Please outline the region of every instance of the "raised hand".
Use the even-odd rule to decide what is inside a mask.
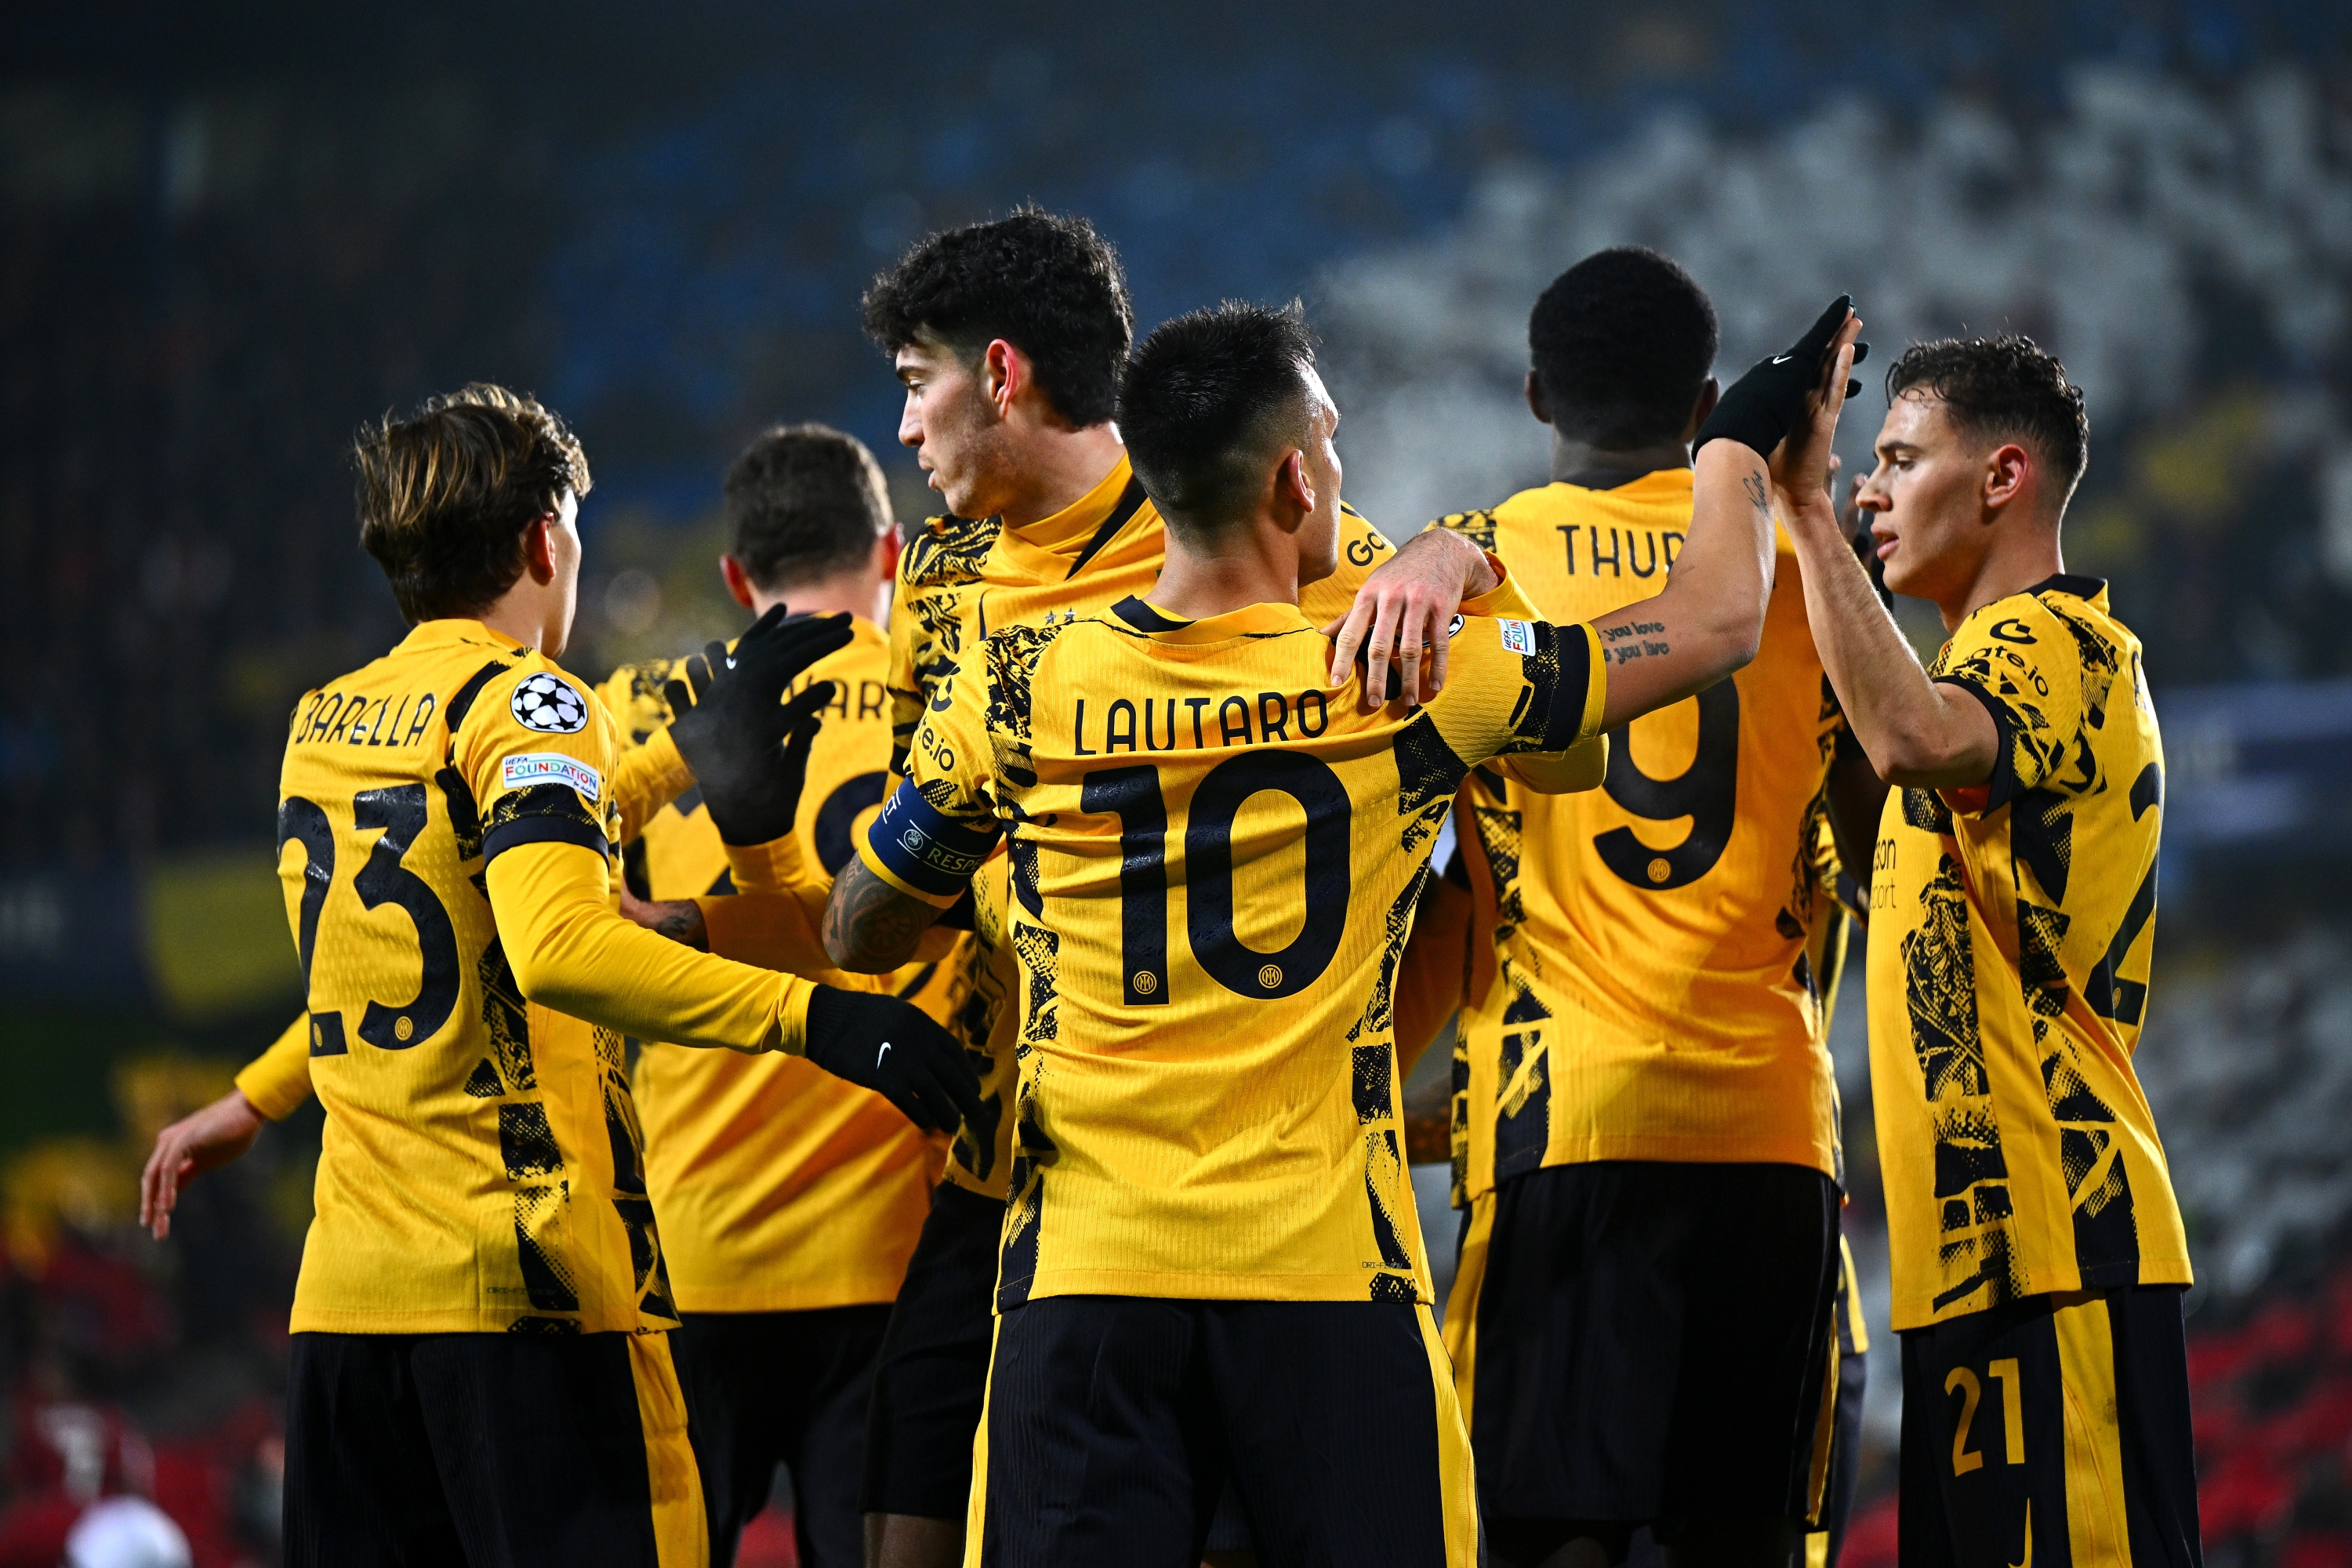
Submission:
[[[1733,438],[1768,459],[1794,426],[1815,406],[1812,398],[1821,390],[1827,365],[1853,337],[1845,329],[1851,321],[1858,331],[1850,296],[1841,295],[1787,351],[1759,362],[1727,389],[1698,433],[1694,450],[1717,438]],[[1838,378],[1838,404],[1859,392],[1859,384],[1847,379],[1851,367],[1866,356],[1866,345],[1858,345]]]
[[[719,642],[684,661],[664,692],[674,715],[668,732],[700,784],[714,824],[726,842],[741,845],[765,843],[791,830],[802,790],[809,745],[835,691],[830,682],[816,682],[787,703],[782,698],[793,680],[820,659],[847,644],[851,636],[847,616],[788,618],[782,605],[768,611],[730,652]]]

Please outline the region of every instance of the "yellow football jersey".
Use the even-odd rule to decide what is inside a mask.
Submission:
[[[352,1332],[635,1331],[675,1320],[643,1168],[643,1141],[624,1065],[621,1028],[756,1049],[802,1027],[808,984],[696,953],[609,916],[614,847],[687,777],[665,736],[634,771],[620,764],[617,728],[601,703],[555,665],[467,620],[425,622],[387,656],[301,699],[293,717],[281,783],[279,868],[308,994],[310,1076],[328,1114],[291,1329]],[[524,1000],[507,942],[571,1005],[606,1000],[604,1027]],[[488,893],[493,881],[520,926],[501,931]]]
[[[1928,672],[1975,695],[1993,716],[2000,743],[1990,784],[1966,789],[1894,791],[1884,808],[1872,884],[1868,959],[1874,1102],[1890,1233],[1894,1327],[1906,1330],[2033,1294],[2190,1280],[2183,1226],[2153,1121],[2133,1068],[2152,961],[2164,758],[2136,637],[2111,616],[2104,582],[2063,574],[1975,611],[1954,632]]]
[[[1806,944],[1817,900],[1811,855],[1839,716],[1811,637],[1792,546],[1782,537],[1759,655],[1734,677],[1613,733],[1603,790],[1540,795],[1489,769],[1475,773],[1464,790],[1462,831],[1479,908],[1472,930],[1493,931],[1491,950],[1474,949],[1473,978],[1458,1027],[1454,1126],[1457,1205],[1539,1166],[1606,1160],[1790,1163],[1836,1173],[1834,1094]],[[1538,615],[1559,623],[1599,616],[1659,592],[1685,535],[1694,500],[1691,469],[1656,470],[1611,490],[1554,483],[1441,522],[1500,556]]]
[[[894,1300],[928,1209],[936,1162],[931,1144],[885,1099],[796,1058],[647,1046],[638,1053],[633,1081],[646,1133],[647,1174],[677,1307],[688,1313],[799,1310]],[[890,750],[890,711],[885,690],[888,643],[877,626],[857,619],[850,645],[812,667],[795,687],[829,679],[837,692],[812,746],[796,830],[806,862],[833,874],[852,854],[852,835],[879,810]],[[727,853],[697,788],[652,816],[643,833],[651,897],[663,900],[731,891]],[[662,694],[675,664],[663,660],[619,668],[601,690],[633,744],[645,742],[672,717]],[[944,1017],[952,964],[916,963],[876,984]],[[866,978],[823,973],[810,977],[854,985]]]
[[[905,773],[907,750],[926,715],[949,710],[956,701],[955,671],[965,652],[991,631],[1099,612],[1126,597],[1147,595],[1158,579],[1164,552],[1164,527],[1124,456],[1093,490],[1067,508],[1031,525],[1008,529],[997,519],[931,518],[902,553],[891,614],[888,688],[893,717],[893,773]],[[953,958],[956,1006],[948,1025],[974,1056],[990,1116],[988,1126],[960,1128],[950,1151],[946,1178],[982,1194],[1004,1197],[1008,1190],[1013,1068],[1012,1009],[1006,1006],[1015,966],[1003,941],[1009,871],[1001,852],[980,866],[971,879],[972,938]],[[1319,626],[1346,613],[1365,576],[1392,551],[1385,538],[1350,510],[1342,519],[1341,560],[1337,573],[1303,593],[1301,609]]]
[[[1051,1294],[1092,1292],[1184,1298],[1431,1300],[1424,1258],[1402,1157],[1391,994],[1434,837],[1467,767],[1510,752],[1561,752],[1598,727],[1605,681],[1587,628],[1482,617],[1457,621],[1447,686],[1426,709],[1358,713],[1355,685],[1327,688],[1329,644],[1295,605],[1260,605],[1198,622],[1177,621],[1130,597],[1103,615],[992,631],[954,678],[982,688],[924,716],[902,784],[858,847],[868,868],[906,892],[945,905],[1003,825],[1013,893],[1006,944],[1015,958],[1017,1127],[998,1294],[1001,1309]]]

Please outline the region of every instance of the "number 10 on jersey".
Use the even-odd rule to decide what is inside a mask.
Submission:
[[[1293,995],[1309,986],[1329,966],[1344,932],[1351,888],[1351,807],[1346,790],[1330,767],[1313,756],[1288,751],[1251,751],[1234,755],[1213,768],[1192,789],[1183,831],[1186,938],[1198,966],[1225,989],[1244,997],[1266,1001]],[[1132,1007],[1170,1005],[1167,835],[1170,825],[1158,766],[1139,764],[1091,771],[1082,778],[1081,809],[1119,819],[1122,1001]],[[1297,934],[1280,949],[1261,952],[1244,945],[1234,930],[1235,891],[1233,837],[1244,804],[1262,793],[1286,795],[1306,815],[1304,889],[1255,888],[1252,902],[1286,903],[1303,893],[1303,919]]]

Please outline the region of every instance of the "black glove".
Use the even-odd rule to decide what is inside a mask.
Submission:
[[[792,681],[815,662],[849,643],[848,616],[787,618],[783,605],[772,607],[729,650],[718,641],[681,662],[679,678],[669,681],[664,693],[674,715],[668,731],[701,786],[723,840],[737,844],[765,843],[791,830],[798,802],[809,739],[816,727],[815,711],[832,700],[829,685],[815,701],[816,685],[788,704],[782,700]],[[790,734],[797,750],[796,758],[780,748]]]
[[[1805,412],[1805,399],[1819,384],[1829,348],[1851,310],[1851,296],[1841,295],[1788,351],[1758,363],[1726,391],[1696,436],[1694,452],[1715,438],[1733,438],[1767,459]],[[1856,342],[1853,363],[1859,364],[1866,355],[1868,344]],[[1847,397],[1859,394],[1859,381],[1848,381]]]
[[[897,997],[819,985],[812,995],[807,1015],[807,1058],[833,1075],[881,1094],[923,1131],[952,1131],[961,1121],[980,1122],[983,1109],[978,1077],[958,1041],[920,1010]]]

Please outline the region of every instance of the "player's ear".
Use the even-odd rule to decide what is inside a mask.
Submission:
[[[524,569],[534,583],[543,585],[553,582],[557,574],[554,543],[551,534],[557,520],[551,512],[537,518],[529,525],[523,539]]]
[[[1552,423],[1545,395],[1538,372],[1531,367],[1526,374],[1524,391],[1527,405],[1533,417],[1539,423],[1549,426]]]
[[[2029,484],[2032,474],[2032,456],[2021,444],[2006,442],[1989,456],[1984,479],[1983,501],[1988,508],[1998,511],[2016,500]]]
[[[1286,454],[1274,475],[1274,492],[1277,514],[1283,517],[1286,526],[1295,529],[1303,519],[1313,512],[1317,499],[1312,479],[1307,473],[1304,451],[1294,447]]]
[[[744,609],[754,608],[752,585],[747,573],[742,566],[731,554],[722,553],[719,560],[722,579],[731,597]]]
[[[1008,415],[1013,403],[1029,379],[1028,369],[1018,349],[1004,339],[992,340],[983,352],[981,369],[983,392],[1001,419]]]

